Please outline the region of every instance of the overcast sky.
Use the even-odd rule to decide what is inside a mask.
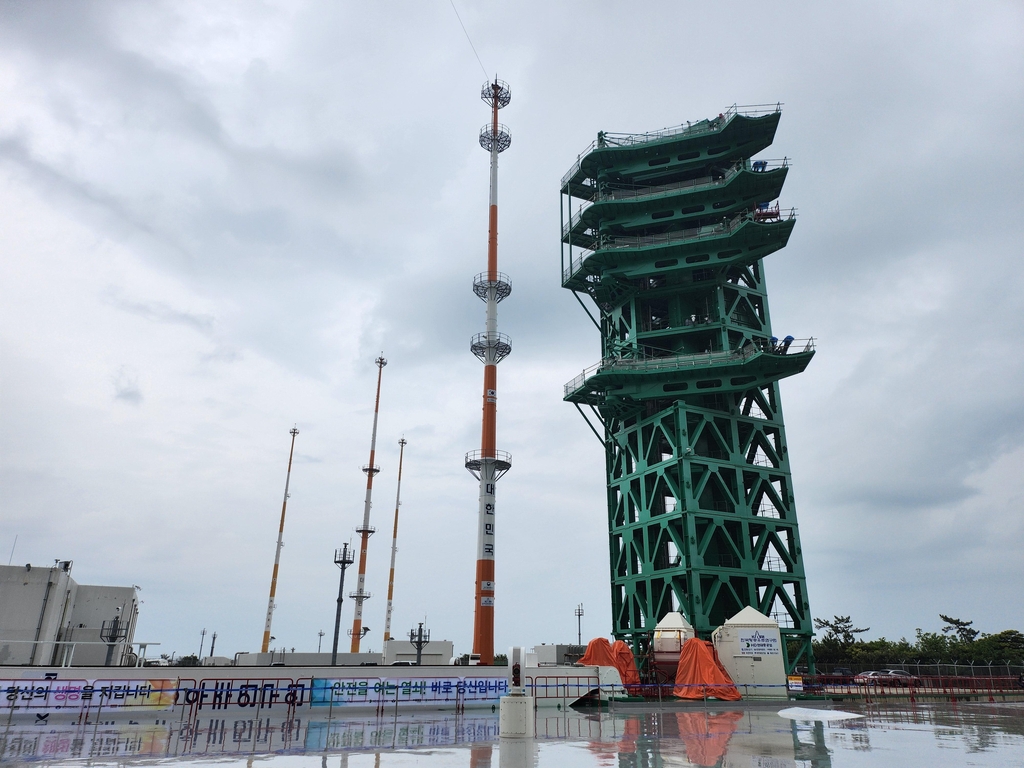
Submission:
[[[485,319],[470,278],[485,267],[488,158],[476,138],[489,113],[477,94],[484,77],[448,0],[398,3],[302,2],[5,2],[0,5],[0,554],[19,563],[72,559],[79,583],[140,584],[144,603],[136,637],[180,654],[198,651],[201,628],[218,632],[218,653],[259,650],[291,429],[299,428],[274,627],[275,645],[314,651],[319,630],[332,632],[337,578],[332,556],[361,520],[377,353],[386,355],[369,562],[366,647],[380,650],[400,435],[407,438],[393,633],[401,636],[419,620],[465,653],[471,642],[478,485],[462,466],[464,452],[479,447],[481,367],[467,346]],[[598,131],[644,131],[714,116],[731,104],[785,103],[776,142],[764,155],[794,161],[781,202],[800,211],[791,244],[765,263],[775,332],[820,339],[808,372],[783,382],[782,391],[812,614],[850,614],[875,637],[938,629],[940,612],[974,620],[983,632],[1024,627],[1024,397],[1024,279],[1019,265],[1024,234],[1024,7],[1019,3],[459,2],[459,10],[486,68],[510,83],[513,99],[502,115],[514,138],[500,171],[500,262],[515,284],[499,315],[515,351],[500,367],[498,445],[514,455],[514,468],[499,486],[496,646],[575,641],[574,606],[585,603],[584,638],[610,632],[603,448],[562,395],[562,384],[599,357],[599,335],[559,281],[558,180]]]

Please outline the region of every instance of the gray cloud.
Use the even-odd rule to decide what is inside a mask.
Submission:
[[[123,293],[116,288],[110,287],[103,292],[103,300],[118,309],[154,322],[177,324],[183,325],[208,335],[213,331],[214,319],[211,315],[190,313],[173,308],[161,302],[152,302],[134,301],[124,298]]]
[[[118,371],[112,379],[115,393],[113,399],[137,406],[141,404],[143,397],[138,381],[138,375],[129,371],[122,367]]]
[[[0,7],[4,113],[0,118],[0,247],[14,256],[0,264],[4,387],[0,394],[0,487],[22,543],[36,560],[69,556],[98,581],[147,582],[142,632],[179,652],[216,616],[225,649],[251,649],[261,626],[290,426],[298,420],[300,433],[279,599],[286,644],[309,647],[333,614],[331,553],[359,522],[377,350],[386,352],[375,525],[389,523],[399,434],[408,436],[397,621],[427,610],[432,626],[464,647],[469,625],[475,492],[461,457],[479,441],[480,371],[467,342],[483,325],[483,306],[468,288],[485,255],[487,169],[475,136],[487,113],[477,98],[480,73],[447,3],[390,7],[314,2],[257,6],[9,2]],[[786,102],[773,155],[795,160],[782,201],[801,211],[791,245],[766,263],[774,326],[821,342],[809,371],[781,385],[814,613],[849,613],[889,636],[929,625],[939,610],[969,616],[987,631],[1024,623],[1020,607],[1002,599],[1024,588],[1020,574],[982,553],[1024,547],[1020,496],[1011,487],[1024,439],[1021,302],[1019,180],[1024,173],[1022,13],[1016,3],[837,6],[793,3],[753,19],[747,6],[653,4],[642,14],[622,15],[620,3],[524,4],[500,9],[464,2],[462,15],[485,61],[513,85],[513,102],[503,115],[515,139],[500,161],[501,259],[516,288],[500,314],[516,350],[500,369],[499,442],[517,458],[501,489],[502,531],[499,643],[557,641],[574,635],[574,604],[584,600],[591,634],[608,629],[603,462],[599,446],[574,409],[560,401],[562,384],[599,355],[597,332],[559,282],[557,180],[598,130],[641,131],[716,114],[730,103]],[[114,553],[100,532],[116,523],[134,543],[131,553]],[[370,590],[385,577],[386,544],[372,542]],[[45,510],[54,525],[32,527]]]

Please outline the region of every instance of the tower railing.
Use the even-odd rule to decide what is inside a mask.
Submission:
[[[748,222],[769,223],[792,220],[797,217],[797,209],[792,207],[784,213],[776,206],[777,215],[767,222],[761,213],[753,211],[744,211],[730,220],[715,224],[650,235],[623,235],[594,237],[592,247],[583,249],[581,253],[569,260],[563,272],[563,283],[577,274],[586,259],[596,251],[603,250],[634,248],[693,240],[699,240],[718,237],[724,234],[730,234]]]
[[[739,349],[658,357],[647,356],[634,358],[608,358],[590,366],[564,385],[564,393],[566,397],[580,390],[588,379],[599,373],[616,373],[653,372],[683,368],[712,367],[730,364],[748,359],[758,354],[784,355],[811,352],[815,350],[815,337],[804,339],[791,339],[786,347],[766,341],[749,342]]]
[[[762,116],[782,111],[783,102],[779,102],[774,105],[769,104],[732,106],[716,117],[696,122],[667,127],[656,131],[641,133],[616,133],[602,132],[578,156],[576,163],[562,178],[561,182],[564,187],[581,169],[583,159],[595,149],[608,146],[623,147],[646,143],[676,136],[709,134],[720,131],[737,115],[752,117]]]
[[[719,179],[708,175],[661,185],[626,184],[622,183],[606,183],[599,188],[595,186],[588,197],[577,197],[587,203],[637,199],[685,189],[713,188],[727,183],[738,174],[744,171],[759,173],[764,173],[790,167],[789,158],[756,160],[751,164],[741,160],[729,167]],[[563,236],[577,223],[579,215],[590,207],[585,204],[571,222],[569,227],[563,228]]]
[[[491,280],[488,272],[477,273],[473,280],[473,292],[482,300],[487,301],[491,289],[495,290],[495,297],[498,302],[502,301],[510,295],[512,290],[512,285],[510,277],[506,273],[498,272],[495,280]]]
[[[637,199],[685,189],[691,189],[712,188],[726,184],[745,168],[738,164],[728,169],[723,177],[716,179],[710,176],[706,176],[658,186],[624,185],[613,188],[605,188],[594,192],[588,203]],[[578,211],[563,228],[562,234],[563,238],[569,234],[581,220],[582,214],[591,208],[591,204],[582,205]]]

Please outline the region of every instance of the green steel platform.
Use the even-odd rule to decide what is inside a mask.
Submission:
[[[564,399],[576,405],[606,448],[613,635],[639,645],[666,613],[679,609],[703,638],[747,604],[776,619],[783,634],[787,667],[812,666],[812,631],[778,382],[805,369],[814,354],[814,339],[776,339],[772,332],[762,259],[787,244],[795,223],[795,210],[784,211],[777,203],[790,163],[751,159],[772,144],[781,114],[781,104],[766,108],[732,108],[712,119],[646,134],[599,134],[562,180],[562,285],[574,293],[601,332],[601,360],[565,385]],[[596,313],[580,297],[592,298]]]

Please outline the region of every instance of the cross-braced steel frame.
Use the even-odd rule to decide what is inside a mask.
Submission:
[[[786,245],[796,217],[774,205],[789,169],[788,161],[750,160],[772,143],[781,112],[775,104],[767,109],[732,109],[713,119],[652,134],[626,136],[601,133],[562,181],[563,286],[573,291],[601,332],[602,359],[566,385],[565,399],[577,405],[605,446],[606,458],[613,633],[617,638],[639,641],[669,611],[680,610],[703,638],[748,604],[779,621],[789,668],[812,665],[812,630],[778,380],[804,370],[814,353],[814,340],[777,339],[772,332],[762,259]],[[596,313],[582,298],[591,297]]]

